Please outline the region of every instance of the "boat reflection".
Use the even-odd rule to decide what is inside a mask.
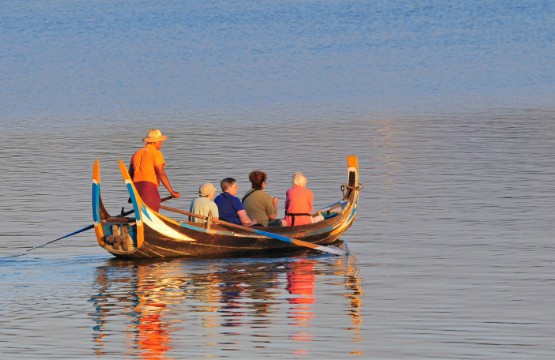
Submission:
[[[94,339],[95,345],[94,349],[97,355],[107,355],[111,352],[106,352],[104,344],[107,336],[111,335],[117,337],[123,334],[131,341],[138,356],[148,359],[165,359],[164,354],[171,349],[171,333],[176,326],[165,319],[165,314],[172,305],[176,305],[183,301],[185,293],[183,289],[187,281],[179,274],[174,272],[178,269],[167,264],[136,265],[120,263],[116,263],[110,266],[104,266],[97,268],[96,285],[99,293],[90,299],[95,303],[96,311],[93,316],[96,323]],[[127,318],[126,328],[115,329],[109,328],[108,318],[122,315]]]
[[[94,294],[90,300],[96,309],[90,315],[94,322],[93,349],[98,357],[109,357],[115,353],[147,359],[167,359],[172,357],[168,354],[178,354],[195,344],[204,351],[216,351],[235,350],[248,340],[260,348],[268,347],[278,331],[283,331],[285,327],[290,340],[295,344],[293,354],[302,355],[310,352],[305,346],[314,340],[314,320],[317,315],[316,307],[318,302],[316,289],[318,276],[343,276],[346,288],[338,289],[341,296],[350,297],[349,313],[353,319],[351,331],[354,343],[360,335],[361,284],[355,264],[348,264],[351,258],[341,257],[331,263],[308,258],[253,259],[209,261],[195,261],[177,260],[161,262],[144,262],[136,263],[113,259],[97,269],[94,285]],[[287,321],[284,326],[284,313]]]
[[[351,354],[356,355],[362,355],[365,353],[361,350],[357,350],[356,346],[362,346],[364,338],[363,339],[362,328],[363,323],[362,319],[362,298],[364,294],[361,277],[359,275],[359,269],[356,257],[349,257],[344,264],[344,271],[336,273],[336,274],[344,277],[344,285],[347,291],[344,295],[346,297],[350,300],[348,308],[351,319],[351,326],[349,329],[351,332],[351,340],[353,347]]]

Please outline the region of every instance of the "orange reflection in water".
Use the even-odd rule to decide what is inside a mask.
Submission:
[[[272,332],[264,333],[263,329],[271,329],[282,305],[287,306],[287,317],[290,327],[287,331],[293,345],[290,352],[296,356],[309,356],[315,335],[313,322],[317,315],[316,281],[319,275],[343,276],[345,289],[340,295],[350,300],[347,305],[352,321],[351,328],[344,328],[352,333],[353,354],[361,354],[355,344],[362,342],[361,326],[362,288],[356,263],[352,258],[340,257],[329,267],[318,260],[303,258],[272,262],[237,262],[208,264],[204,269],[195,268],[193,272],[185,270],[184,263],[178,261],[149,264],[119,263],[98,268],[96,276],[97,294],[90,297],[96,308],[92,316],[96,326],[93,334],[94,350],[99,358],[108,356],[124,343],[127,349],[126,356],[148,359],[167,359],[182,343],[172,344],[172,337],[185,330],[175,325],[187,320],[198,319],[198,326],[211,330],[203,332],[204,344],[208,349],[218,349],[235,350],[247,341],[245,332],[246,328],[257,328],[255,340],[260,349],[272,343]]]
[[[184,295],[183,286],[185,279],[179,272],[180,268],[170,263],[155,265],[157,264],[137,265],[128,263],[120,266],[112,266],[100,267],[97,272],[96,282],[100,287],[100,292],[90,299],[96,304],[96,311],[93,317],[96,321],[94,340],[95,346],[94,350],[97,356],[106,356],[109,352],[105,350],[105,344],[109,333],[113,337],[120,335],[127,337],[129,345],[128,356],[134,356],[145,359],[167,359],[166,353],[172,349],[171,343],[172,325],[165,318],[165,314],[171,306],[183,301]],[[132,320],[127,325],[127,330],[118,333],[109,328],[108,318],[123,313],[130,315]],[[117,288],[111,292],[112,287]],[[127,289],[126,293],[121,289]]]
[[[136,294],[138,299],[138,303],[134,310],[138,319],[136,341],[139,352],[138,356],[145,359],[165,359],[165,353],[171,350],[171,338],[168,324],[164,320],[163,315],[167,305],[164,293],[164,287],[157,281],[152,281],[153,277],[152,269],[141,265],[137,270],[137,285]]]
[[[289,312],[288,317],[291,321],[291,325],[302,328],[294,332],[290,335],[290,339],[298,343],[304,343],[311,342],[315,336],[305,329],[309,327],[311,321],[315,316],[312,307],[316,300],[315,291],[315,282],[316,276],[314,270],[315,261],[303,259],[299,261],[287,264],[287,289],[290,295],[289,302],[292,305]],[[301,348],[296,348],[292,350],[293,355],[308,355],[308,350]]]

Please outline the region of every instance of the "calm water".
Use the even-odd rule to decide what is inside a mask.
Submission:
[[[540,1],[378,2],[349,1],[167,2],[10,1],[0,9],[0,40],[4,49],[0,58],[0,144],[0,216],[0,358],[137,358],[170,359],[196,358],[549,359],[555,354],[555,243],[555,144],[553,3]],[[256,258],[138,262],[117,261],[98,247],[92,232],[85,232],[31,251],[26,256],[8,257],[91,224],[90,183],[93,159],[100,159],[103,197],[109,210],[118,213],[128,200],[116,161],[128,161],[150,127],[159,127],[171,137],[163,147],[170,179],[183,198],[171,200],[171,206],[186,208],[200,183],[234,175],[242,193],[249,188],[247,173],[257,167],[269,172],[268,191],[283,199],[294,170],[306,173],[318,208],[336,200],[346,179],[345,155],[358,154],[363,189],[357,221],[344,236],[353,254],[347,258],[312,254],[291,258]]]

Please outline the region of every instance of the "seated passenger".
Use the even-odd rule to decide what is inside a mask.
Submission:
[[[306,188],[307,178],[300,172],[296,172],[292,178],[292,182],[293,186],[286,192],[285,209],[285,222],[290,226],[309,224],[313,223],[312,210],[313,212],[313,194],[311,190]]]
[[[238,184],[234,178],[229,177],[224,179],[220,182],[222,193],[215,198],[214,200],[218,207],[219,215],[219,219],[222,220],[240,225],[249,226],[256,224],[248,216],[244,208],[240,199],[236,197],[238,190]]]
[[[216,189],[212,183],[208,182],[203,184],[199,188],[199,196],[193,199],[190,205],[190,212],[195,214],[204,216],[208,217],[210,212],[213,219],[219,219],[219,213],[218,208],[214,200]],[[202,223],[205,223],[207,220],[198,217],[190,216],[190,221]]]
[[[263,226],[282,226],[282,222],[280,219],[276,219],[277,214],[278,202],[279,201],[277,197],[273,197],[266,192],[264,190],[266,186],[267,176],[265,172],[257,170],[253,170],[248,176],[253,188],[246,192],[242,200],[243,205],[249,217],[255,220],[259,224]]]

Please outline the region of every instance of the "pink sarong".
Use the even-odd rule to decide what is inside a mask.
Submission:
[[[146,181],[142,181],[140,182],[136,182],[134,185],[143,201],[146,205],[157,212],[159,212],[161,202],[161,198],[158,190],[158,186],[150,182]]]

